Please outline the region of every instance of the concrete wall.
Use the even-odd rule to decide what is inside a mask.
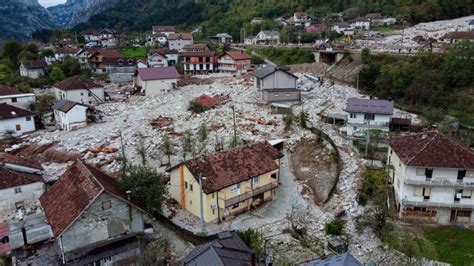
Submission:
[[[30,105],[36,101],[36,96],[32,93],[28,93],[26,94],[11,95],[5,96],[0,96],[0,104],[4,103],[24,109],[30,110]]]
[[[158,95],[171,91],[176,85],[178,81],[178,79],[167,79],[165,80],[157,80],[141,81],[142,90],[144,91],[146,95]],[[137,80],[141,80],[141,79],[138,75]]]
[[[19,136],[25,133],[35,131],[36,129],[33,115],[28,117],[20,117],[11,119],[3,120],[0,121],[0,138],[2,138],[3,133],[8,130],[13,130],[14,132],[14,136]],[[17,130],[16,126],[19,125],[21,129]],[[30,119],[29,121],[26,119]]]
[[[193,40],[185,40],[180,39],[176,40],[170,40],[168,41],[169,45],[169,49],[172,50],[178,50],[176,51],[181,52],[185,51],[183,49],[184,46],[189,44],[193,44]]]
[[[233,186],[228,187],[214,193],[204,194],[203,198],[204,214],[204,218],[205,222],[209,222],[218,219],[220,214],[221,219],[225,214],[230,215],[241,212],[248,208],[248,204],[251,204],[251,199],[244,202],[241,202],[237,208],[228,207],[225,211],[225,200],[235,197],[250,191],[251,187],[250,180],[247,180],[240,183],[240,189],[236,191],[232,189]],[[185,187],[185,195],[184,199],[185,203],[185,209],[189,211],[196,216],[200,218],[200,188],[199,183],[192,175],[185,165],[183,166],[184,174]],[[170,196],[176,200],[181,204],[181,193],[180,170],[181,169],[177,168],[170,172],[170,184],[169,188]],[[273,174],[278,174],[278,169],[273,171],[259,176],[259,182],[254,185],[254,189],[271,183],[275,183],[278,181],[270,176]],[[264,196],[267,200],[273,197],[272,191],[267,191]],[[218,206],[219,210],[215,207]]]
[[[26,77],[28,77],[32,79],[37,79],[42,76],[44,76],[46,71],[43,69],[26,69],[22,64],[20,67],[20,75]]]
[[[296,78],[283,71],[280,70],[266,77],[261,80],[261,85],[260,89],[281,89],[296,88]]]
[[[102,88],[93,88],[89,90],[91,91],[85,90],[66,90],[66,91],[58,89],[59,88],[54,88],[55,94],[57,99],[64,99],[77,102],[79,103],[96,105],[100,103],[100,101],[96,98],[99,98],[103,102],[105,98],[104,93],[104,89]],[[94,95],[91,94],[92,91]]]
[[[262,98],[266,103],[281,102],[296,102],[300,101],[300,96],[301,94],[299,90],[286,90],[283,89],[279,90],[263,90],[262,93]]]
[[[129,217],[129,210],[130,206],[124,201],[104,192],[93,203],[69,229],[61,236],[64,252],[68,252],[88,245],[112,238],[119,235],[132,232],[143,232],[144,228],[143,214],[138,210],[132,207],[132,221]],[[105,210],[102,209],[102,203],[111,200],[112,208]]]
[[[356,132],[362,132],[367,130],[367,120],[365,120],[365,113],[347,113],[347,120],[348,118],[346,130],[348,135],[351,135]],[[389,131],[389,124],[391,120],[391,115],[385,114],[374,114],[374,120],[369,120],[370,129],[378,129],[384,131]]]
[[[37,202],[39,198],[44,192],[44,182],[36,182],[31,184],[20,186],[22,192],[18,193],[15,193],[15,188],[11,188],[0,190],[0,213],[16,213],[16,208],[15,203],[23,201],[26,209],[32,207],[33,203]]]

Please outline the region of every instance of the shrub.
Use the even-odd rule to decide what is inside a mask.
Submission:
[[[326,234],[333,235],[340,235],[342,234],[344,225],[343,224],[340,220],[336,219],[335,219],[331,221],[332,222],[326,224],[325,228]]]

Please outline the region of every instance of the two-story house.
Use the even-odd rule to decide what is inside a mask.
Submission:
[[[157,47],[164,47],[167,43],[167,36],[164,34],[159,32],[157,33],[151,34],[147,36],[147,39],[145,44],[146,46]]]
[[[306,12],[295,12],[291,20],[292,23],[296,26],[303,26],[307,27],[307,26],[311,25],[311,16]]]
[[[28,77],[32,79],[37,79],[41,77],[46,75],[48,71],[47,64],[44,60],[37,60],[35,61],[22,61],[19,68],[20,74],[21,76]]]
[[[172,67],[146,68],[138,69],[134,77],[134,86],[137,90],[142,92],[148,95],[158,95],[162,93],[168,92],[175,88],[176,88],[178,80],[181,78],[175,67],[171,66]]]
[[[169,191],[171,197],[178,201],[182,209],[185,209],[200,218],[201,204],[203,207],[203,221],[208,222],[216,220],[222,221],[228,219],[257,205],[273,199],[275,195],[275,189],[278,185],[280,159],[284,156],[268,142],[259,142],[253,144],[207,155],[191,160],[186,161],[169,169],[170,175]],[[200,196],[201,184],[203,192],[203,203],[200,202]]]
[[[183,47],[183,53],[181,54],[183,59],[184,73],[187,74],[202,74],[213,73],[217,64],[217,60],[214,51],[211,51],[207,44],[191,44]]]
[[[24,109],[28,109],[29,110],[31,106],[36,100],[35,94],[33,93],[22,93],[18,91],[14,88],[9,87],[0,85],[0,103],[4,103]]]
[[[168,39],[169,35],[176,33],[176,27],[174,26],[167,26],[159,25],[157,26],[153,26],[152,29],[152,34],[163,33]]]
[[[101,43],[103,47],[112,47],[117,46],[118,42],[118,38],[117,34],[114,30],[108,29],[104,29],[99,32],[98,33]]]
[[[105,66],[108,76],[108,80],[115,83],[127,83],[133,81],[133,76],[137,68],[137,63],[135,58],[127,57],[121,57],[117,58],[104,58],[103,62]]]
[[[390,123],[394,108],[394,102],[390,100],[368,99],[351,98],[348,99],[345,111],[347,112],[347,122],[346,131],[348,135],[352,135],[355,133],[360,133],[365,131],[368,129],[385,131],[385,132],[389,131]]]
[[[254,87],[262,91],[262,100],[267,103],[286,102],[299,102],[301,99],[301,93],[296,87],[297,80],[297,76],[289,72],[289,67],[267,65],[258,69],[253,73],[254,79]]]
[[[183,52],[184,50],[183,51],[184,46],[193,44],[193,34],[191,33],[173,33],[168,35],[168,45],[170,50],[176,50],[179,52]]]
[[[32,132],[36,130],[35,119],[36,114],[28,110],[23,109],[4,103],[0,103],[0,139],[4,138],[10,135],[14,137],[22,135],[26,133]]]
[[[77,59],[81,69],[91,69],[91,65],[89,64],[90,56],[99,50],[95,48],[84,48],[82,49],[81,49],[77,52],[76,57]]]
[[[67,57],[71,57],[76,58],[78,53],[82,49],[78,48],[57,48],[54,53],[55,55],[55,60],[58,61],[62,61]]]
[[[53,232],[64,263],[74,262],[84,256],[89,256],[89,261],[82,260],[78,265],[109,265],[119,260],[139,254],[138,247],[127,240],[144,231],[144,211],[130,200],[129,195],[121,190],[119,182],[114,178],[78,160],[40,197],[40,201]],[[116,247],[104,253],[101,248],[113,243]],[[91,257],[89,251],[95,251]]]
[[[357,17],[351,21],[351,26],[356,29],[369,30],[370,30],[370,19],[365,17]]]
[[[108,50],[92,49],[94,50],[90,50],[88,62],[91,70],[96,73],[106,73],[107,69],[106,68],[107,66],[105,61],[107,60],[111,60],[116,59],[123,57],[121,53],[119,51],[115,50]]]
[[[472,42],[474,42],[474,31],[467,31],[463,32],[459,31],[454,31],[456,32],[451,32],[447,33],[444,35],[439,39],[440,41],[448,44],[452,44],[465,40]]]
[[[228,51],[218,58],[219,67],[219,71],[224,72],[244,72],[248,71],[251,67],[251,58],[248,54],[243,51]]]
[[[88,107],[83,104],[63,99],[56,101],[52,107],[54,114],[55,122],[57,127],[64,130],[68,131],[77,129],[83,127],[87,125],[87,111]]]
[[[104,102],[105,98],[104,89],[102,85],[97,84],[90,80],[83,80],[78,76],[74,76],[65,80],[64,80],[57,83],[52,86],[54,90],[57,100],[63,99],[84,104],[91,105],[95,105]]]
[[[45,189],[44,185],[44,181],[41,174],[43,169],[39,162],[27,158],[5,153],[0,153],[0,217],[6,217],[3,215],[11,215],[15,213],[20,209],[23,210],[39,205],[38,199],[43,194]]]
[[[393,184],[397,209],[400,217],[415,219],[420,219],[442,224],[457,223],[473,224],[474,220],[474,152],[470,149],[457,141],[436,131],[422,133],[389,139],[388,162],[390,179]]]
[[[166,67],[169,65],[168,60],[167,53],[171,50],[164,48],[162,49],[150,49],[148,54],[147,59],[148,66],[153,67]],[[177,56],[177,52],[176,50],[176,54]]]
[[[270,30],[262,30],[256,35],[255,39],[255,43],[258,44],[273,44],[271,45],[279,44],[280,42],[280,38],[279,33],[278,31]]]

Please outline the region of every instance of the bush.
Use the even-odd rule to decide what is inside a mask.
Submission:
[[[190,106],[188,110],[193,112],[196,113],[200,113],[204,112],[208,109],[195,101],[192,101],[190,104]]]
[[[328,223],[326,224],[325,228],[326,234],[331,235],[337,235],[337,236],[342,234],[344,225],[343,224],[340,220],[336,219],[335,219]]]
[[[263,235],[256,229],[248,228],[247,230],[243,231],[237,231],[237,233],[242,240],[251,248],[255,250],[256,252],[257,257],[260,257],[264,255],[264,250]]]

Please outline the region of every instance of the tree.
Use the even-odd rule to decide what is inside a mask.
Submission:
[[[145,138],[142,133],[138,133],[138,142],[136,148],[137,153],[138,153],[142,161],[142,165],[146,165],[147,161],[147,154],[145,142]]]
[[[36,98],[36,102],[32,104],[32,108],[31,109],[35,112],[39,114],[40,121],[41,121],[45,113],[49,112],[53,109],[51,109],[52,105],[56,99],[55,95],[48,93],[50,94],[45,94],[37,96]]]
[[[49,75],[49,79],[51,83],[54,83],[66,79],[66,77],[64,73],[61,69],[57,67],[53,67],[53,68],[50,74]]]
[[[257,257],[261,257],[266,254],[264,254],[264,248],[263,235],[256,229],[249,228],[243,231],[237,231],[237,233],[242,240],[252,249],[256,250],[256,255]]]
[[[361,52],[361,57],[362,61],[364,64],[368,64],[371,58],[371,56],[370,49],[368,48],[363,48]]]
[[[168,135],[166,135],[162,138],[162,142],[160,146],[161,151],[166,155],[167,155],[168,160],[168,164],[172,163],[171,162],[170,160],[172,153],[173,155],[173,145]]]
[[[298,117],[298,121],[299,125],[303,128],[307,128],[307,124],[309,121],[309,116],[308,112],[307,112],[303,110],[299,113]]]
[[[140,166],[128,165],[125,170],[125,174],[121,178],[121,186],[124,191],[130,191],[130,195],[133,202],[135,202],[141,206],[152,215],[156,215],[161,213],[161,206],[168,192],[164,179],[163,175],[151,168],[144,166]]]
[[[41,51],[40,56],[42,58],[47,57],[51,57],[55,55],[55,54],[53,50],[48,48],[49,49],[45,49]]]
[[[199,153],[201,153],[205,150],[207,142],[207,138],[208,138],[209,131],[205,123],[202,123],[200,127],[199,126],[198,135],[198,139],[201,145],[200,150],[199,148]]]
[[[325,225],[325,228],[326,234],[331,235],[340,235],[342,234],[344,225],[343,224],[340,220],[336,219],[333,219],[333,220]]]
[[[23,47],[21,43],[17,41],[7,41],[4,46],[3,51],[2,57],[8,59],[16,66],[18,62],[18,58],[20,54],[23,50]]]
[[[186,160],[186,156],[187,152],[192,152],[193,147],[195,142],[193,136],[192,132],[190,130],[186,130],[182,137],[182,145],[183,159]]]
[[[293,124],[294,120],[293,110],[292,112],[291,108],[283,117],[284,127],[285,130],[290,130]]]

